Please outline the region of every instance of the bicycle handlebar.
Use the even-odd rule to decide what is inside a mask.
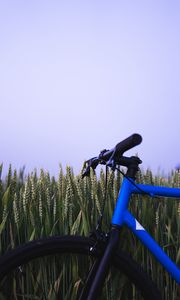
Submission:
[[[112,160],[114,163],[117,159],[119,160],[122,156],[125,151],[129,150],[134,147],[138,145],[142,142],[142,138],[141,135],[137,134],[132,134],[132,135],[120,142],[112,149],[110,150],[102,150],[98,157],[94,157],[90,159],[87,161],[86,162],[88,165],[84,173],[83,172],[83,177],[87,176],[90,172],[90,168],[91,168],[95,169],[99,163],[102,164],[106,164],[112,167]]]
[[[112,156],[112,155],[116,157],[120,157],[124,154],[123,153],[138,145],[142,142],[142,138],[141,135],[137,134],[132,134],[132,135],[120,142],[112,149],[110,150],[104,150],[100,153],[99,158],[105,161],[108,161]]]
[[[117,154],[122,156],[122,155],[125,151],[129,150],[134,147],[138,145],[142,142],[142,138],[141,135],[137,134],[133,134],[127,138],[116,145],[116,152]]]

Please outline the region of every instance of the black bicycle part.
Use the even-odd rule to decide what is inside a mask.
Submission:
[[[99,216],[96,227],[96,231],[101,231],[103,218],[105,206],[107,198],[107,194],[108,178],[108,167],[106,164],[105,179],[105,191],[102,203],[100,216]]]
[[[6,299],[10,300],[13,299],[11,292],[11,286],[7,284],[7,289],[3,290],[2,284],[8,275],[13,270],[22,270],[23,275],[23,265],[29,262],[33,262],[37,258],[42,258],[46,256],[53,256],[56,254],[62,254],[63,256],[76,254],[80,257],[84,255],[88,258],[92,258],[96,267],[92,268],[91,267],[89,285],[92,286],[96,272],[99,265],[99,261],[102,254],[103,248],[92,238],[73,236],[58,236],[34,241],[28,243],[23,246],[18,247],[0,258],[0,291],[2,299]],[[151,300],[160,300],[161,298],[160,294],[155,285],[142,269],[131,257],[119,250],[112,256],[112,264],[116,269],[116,273],[120,275],[117,269],[127,277],[136,287],[142,294],[144,298],[142,299]],[[121,283],[120,280],[118,287],[118,294]],[[82,297],[81,300],[87,300],[87,294],[84,299]],[[70,296],[67,300],[73,300]],[[93,252],[89,250],[93,248]],[[45,297],[38,299],[46,299]],[[5,293],[3,298],[3,292]],[[120,299],[119,297],[114,299]],[[124,300],[126,298],[120,298]],[[23,299],[19,297],[18,299]]]
[[[117,228],[112,228],[111,232],[110,233],[110,237],[104,252],[100,261],[93,280],[91,288],[90,288],[87,300],[93,300],[98,299],[98,297],[102,288],[104,282],[109,269],[111,264],[112,258],[113,257],[119,241],[119,229]]]
[[[98,165],[99,164],[106,164],[114,170],[115,170],[116,166],[116,165],[120,165],[125,166],[129,169],[131,166],[131,170],[134,168],[133,174],[129,174],[130,177],[134,178],[135,174],[134,172],[138,170],[138,165],[139,163],[140,165],[141,161],[140,159],[136,157],[136,162],[134,158],[135,157],[123,157],[123,153],[128,150],[138,145],[142,142],[142,137],[138,134],[134,134],[117,144],[113,149],[109,150],[104,150],[100,152],[99,156],[95,157],[92,158],[86,161],[87,166],[85,170],[82,175],[82,177],[89,176],[90,172],[91,167],[94,171]]]

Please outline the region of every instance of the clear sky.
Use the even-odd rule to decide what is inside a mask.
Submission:
[[[84,1],[38,0],[25,1],[15,0],[0,0],[0,159],[4,164],[4,171],[11,162],[14,168],[19,168],[26,164],[26,171],[31,172],[35,168],[43,168],[53,174],[58,174],[59,163],[72,165],[77,173],[80,169],[84,160],[99,154],[99,150],[112,148],[117,143],[131,134],[137,132],[143,136],[143,143],[128,154],[138,154],[143,161],[143,168],[151,167],[155,172],[160,168],[167,172],[174,168],[180,161],[180,138],[179,134],[180,104],[180,1],[154,0],[147,1],[95,0]]]

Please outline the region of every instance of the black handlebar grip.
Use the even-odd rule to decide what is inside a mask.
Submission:
[[[137,134],[133,134],[127,138],[116,145],[115,150],[115,155],[120,155],[122,156],[125,151],[129,150],[134,147],[138,145],[142,142],[142,139],[141,135]]]

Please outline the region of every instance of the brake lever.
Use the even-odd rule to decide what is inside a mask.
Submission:
[[[82,175],[82,179],[87,176],[89,176],[90,172],[90,167],[88,166],[85,171],[84,171]]]
[[[95,157],[92,158],[85,162],[87,164],[88,164],[83,174],[82,173],[82,178],[86,177],[84,176],[89,176],[90,174],[90,170],[92,167],[93,171],[97,166],[99,163],[99,158]]]
[[[110,150],[103,149],[100,153],[98,157],[98,159],[99,159],[101,164],[105,164],[105,161],[103,159],[103,155],[108,151]]]

